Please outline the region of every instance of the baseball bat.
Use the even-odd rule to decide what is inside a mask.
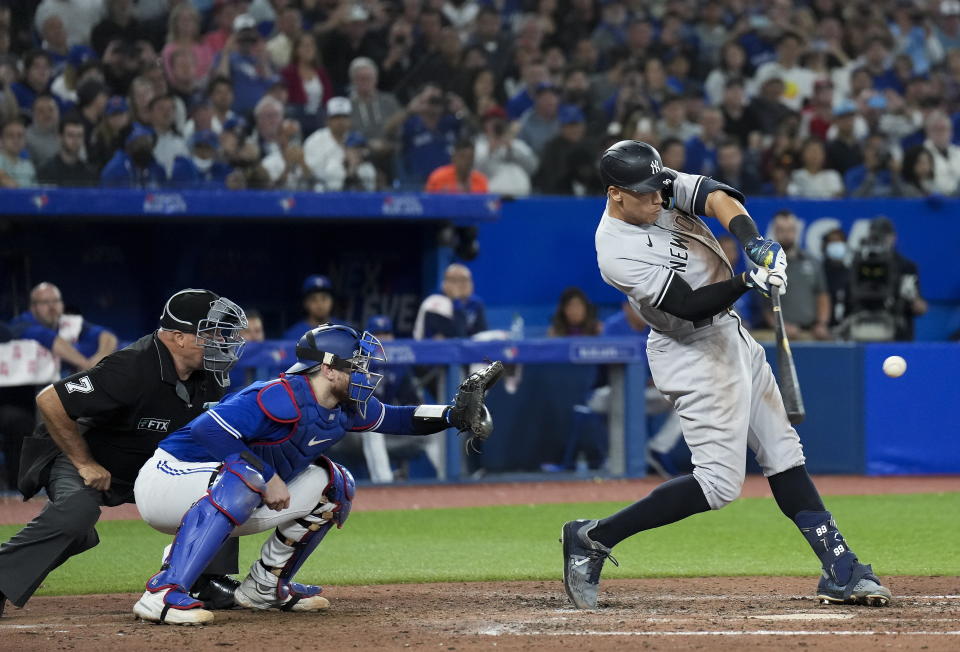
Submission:
[[[788,337],[787,338],[781,307],[781,300],[779,289],[774,286],[771,291],[772,308],[777,347],[778,364],[780,379],[780,389],[789,421],[794,425],[801,423],[805,418],[805,408]]]

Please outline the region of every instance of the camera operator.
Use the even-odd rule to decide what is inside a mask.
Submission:
[[[845,328],[850,338],[855,340],[898,341],[912,341],[914,337],[914,318],[927,312],[928,305],[920,293],[918,269],[915,263],[895,250],[896,234],[893,222],[884,216],[878,216],[871,221],[869,235],[861,244],[853,260],[850,282],[850,290]]]

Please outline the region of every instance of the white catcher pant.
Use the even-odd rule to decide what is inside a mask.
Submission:
[[[647,354],[652,377],[659,390],[671,401],[682,422],[683,436],[691,451],[694,473],[711,508],[718,509],[739,497],[745,474],[747,445],[753,450],[765,476],[770,476],[800,465],[805,461],[798,435],[788,421],[782,398],[762,347],[741,327],[737,317],[725,313],[713,324],[676,339],[653,332],[648,341]]]
[[[175,533],[184,515],[194,502],[206,493],[212,475],[220,464],[211,462],[182,462],[159,447],[141,469],[135,483],[135,495],[137,507],[144,521],[159,531],[171,534]],[[235,530],[231,536],[241,536],[271,530],[306,516],[314,511],[323,498],[322,493],[329,481],[327,470],[312,464],[287,484],[291,498],[289,507],[281,511],[273,511],[264,506],[257,508],[246,522]]]

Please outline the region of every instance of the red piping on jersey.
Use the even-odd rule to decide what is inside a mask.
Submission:
[[[296,410],[297,416],[292,419],[281,419],[276,417],[267,410],[261,399],[261,393],[268,388],[278,383],[272,383],[260,389],[257,393],[256,399],[259,407],[271,420],[281,423],[293,423],[299,421],[301,417],[301,413],[292,390],[289,385],[288,381],[281,377],[278,382],[282,385],[288,394]]]
[[[353,432],[362,431],[366,430],[376,424],[381,417],[385,417],[385,410],[386,406],[382,404],[382,410],[381,415],[374,419],[370,422],[364,425],[355,427],[348,429]]]

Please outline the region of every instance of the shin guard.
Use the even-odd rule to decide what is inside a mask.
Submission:
[[[282,602],[282,610],[292,610],[300,599],[317,595],[323,590],[318,586],[301,584],[293,581],[295,575],[335,524],[340,528],[349,515],[355,491],[355,481],[349,470],[323,456],[317,460],[317,465],[326,468],[329,480],[322,492],[321,501],[310,514],[276,529],[274,535],[265,542],[261,550],[261,559],[251,567],[251,575],[260,587],[276,585],[275,600]]]
[[[207,492],[186,512],[176,533],[172,547],[160,571],[147,582],[146,590],[153,593],[169,589],[164,598],[167,608],[188,609],[202,606],[201,602],[191,597],[188,591],[235,528],[247,520],[255,509],[261,504],[265,483],[260,473],[237,455],[228,457],[215,481]]]

